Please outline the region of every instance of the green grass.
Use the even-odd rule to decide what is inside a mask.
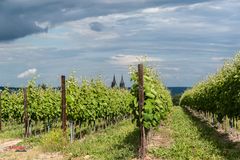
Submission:
[[[164,148],[162,147],[155,149],[150,150],[150,153],[156,157],[160,157],[164,159],[191,160],[235,160],[240,159],[240,150],[237,146],[237,143],[230,142],[226,137],[226,135],[222,135],[220,134],[206,123],[197,118],[192,116],[189,112],[179,107],[175,107],[172,112],[167,121],[167,123],[171,130],[172,137],[174,141],[172,145],[168,148]]]
[[[220,134],[206,122],[202,121],[198,118],[192,116],[188,111],[179,107],[175,107],[168,117],[168,119],[163,123],[165,124],[164,128],[169,129],[169,132],[172,143],[168,146],[155,148],[148,151],[148,154],[151,154],[151,157],[155,157],[160,159],[173,160],[236,160],[240,159],[240,143],[234,143],[229,140],[225,134]],[[50,133],[46,133],[38,137],[31,137],[23,140],[22,144],[32,146],[38,145],[45,151],[57,152],[60,151],[70,159],[76,157],[83,159],[87,157],[98,160],[130,160],[137,157],[139,140],[139,132],[137,128],[130,120],[125,120],[104,130],[99,130],[98,132],[87,135],[81,140],[76,140],[74,143],[70,144],[69,139],[65,140],[60,129],[51,131]],[[5,128],[4,132],[0,133],[0,139],[19,137],[22,133],[22,127],[16,126],[16,128],[12,128],[8,130]],[[163,132],[160,127],[159,134]]]
[[[41,136],[40,142],[41,148],[44,150],[42,151],[48,152],[52,152],[63,151],[67,146],[69,142],[67,141],[66,136],[65,138],[61,129],[54,129],[48,133],[45,134]]]
[[[137,156],[138,136],[138,131],[134,125],[128,120],[129,121],[124,121],[112,127],[106,129],[106,130],[86,136],[84,140],[80,141],[77,141],[67,147],[64,151],[66,153],[72,155],[72,157],[81,157],[90,156],[92,160],[93,159],[102,160],[125,160],[131,159]]]
[[[0,140],[9,139],[22,138],[23,136],[23,125],[16,124],[4,123],[2,127],[2,131],[0,131]]]
[[[80,157],[81,159],[86,156],[90,156],[90,159],[105,160],[125,160],[132,159],[137,157],[139,138],[139,134],[138,130],[135,126],[130,120],[125,120],[113,126],[111,126],[103,130],[103,129],[96,132],[87,134],[84,138],[80,140],[76,140],[74,143],[70,144],[69,139],[64,138],[63,134],[61,129],[52,129],[49,133],[45,133],[37,136],[31,136],[28,138],[24,138],[22,142],[17,145],[23,145],[29,148],[36,146],[40,147],[42,151],[47,152],[61,152],[68,157],[72,158],[76,157]],[[3,131],[0,134],[0,139],[6,139],[23,138],[23,125],[9,125],[9,127],[5,127]]]

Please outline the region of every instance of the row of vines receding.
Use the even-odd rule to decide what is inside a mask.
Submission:
[[[232,60],[228,60],[220,70],[215,74],[210,76],[205,80],[197,84],[183,94],[180,101],[180,106],[187,106],[195,110],[213,114],[217,120],[220,124],[226,116],[231,119],[236,118],[240,116],[240,54],[238,53]]]

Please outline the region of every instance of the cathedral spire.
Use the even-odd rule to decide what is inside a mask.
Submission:
[[[125,84],[123,78],[123,74],[121,77],[120,88],[125,89]]]
[[[115,75],[114,73],[113,80],[111,86],[112,88],[116,86],[116,80]]]

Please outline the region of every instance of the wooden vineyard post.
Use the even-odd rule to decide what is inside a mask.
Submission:
[[[62,120],[62,129],[65,135],[66,131],[66,123],[67,119],[66,112],[66,96],[65,81],[65,77],[63,74],[61,77],[61,102],[62,112],[61,116]]]
[[[144,80],[143,75],[144,73],[143,64],[138,64],[138,70],[139,86],[139,92],[138,90],[139,94],[139,120],[143,119],[142,118],[142,112],[144,105]],[[146,152],[146,148],[145,141],[146,141],[145,136],[145,129],[142,122],[140,120],[139,130],[140,128],[140,139],[139,154],[139,158],[143,160],[145,157]]]
[[[0,131],[2,131],[2,109],[1,96],[1,90],[0,92]]]
[[[28,123],[29,125],[28,120],[28,113],[27,98],[27,89],[25,88],[23,89],[24,99],[24,117],[25,131],[24,136],[27,137],[29,136],[29,128]]]

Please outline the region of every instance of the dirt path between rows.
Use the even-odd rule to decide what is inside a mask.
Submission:
[[[20,139],[14,139],[16,140],[5,141],[7,142],[0,143],[0,153],[3,152],[9,148],[9,147],[14,146],[23,141]]]
[[[26,149],[25,151],[21,152],[16,152],[16,149],[12,149],[10,148],[15,148],[18,143],[22,142],[22,140],[21,139],[17,139],[13,140],[4,140],[4,142],[0,143],[0,160],[63,160],[67,158],[62,154],[57,152],[57,153],[43,153],[39,147],[35,147],[31,149]],[[24,147],[23,145],[22,147]]]

